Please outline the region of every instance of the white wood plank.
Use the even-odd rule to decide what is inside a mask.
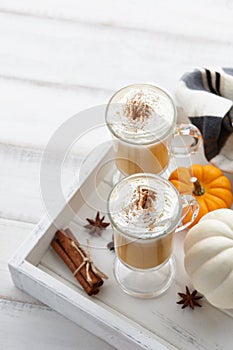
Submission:
[[[9,271],[8,266],[8,262],[15,253],[18,248],[28,237],[32,232],[34,225],[10,220],[6,220],[1,218],[0,221],[0,245],[1,249],[0,260],[0,299],[5,299],[23,302],[34,303],[38,304],[39,302],[33,298],[30,297],[26,294],[16,288],[13,284]]]
[[[51,18],[51,19],[77,21],[82,23],[99,24],[106,26],[116,26],[126,28],[139,28],[145,30],[150,30],[174,34],[179,34],[183,37],[189,35],[192,37],[197,37],[230,41],[232,37],[232,19],[233,7],[231,2],[226,0],[222,1],[218,0],[208,0],[204,2],[200,0],[193,2],[181,0],[175,2],[171,0],[146,0],[142,2],[131,0],[126,1],[120,0],[117,3],[113,0],[100,0],[98,1],[88,0],[84,2],[81,0],[69,0],[65,2],[62,0],[43,0],[39,1],[21,0],[20,2],[16,0],[3,0],[0,3],[0,11],[17,13],[23,15],[30,15]]]
[[[1,343],[0,348],[3,350],[11,350],[15,349],[24,350],[39,350],[43,349],[50,350],[66,350],[81,349],[94,350],[98,349],[109,350],[114,348],[102,340],[82,329],[70,321],[45,306],[33,305],[15,302],[11,302],[0,299],[0,335]]]
[[[43,215],[44,211],[40,197],[39,176],[41,153],[37,151],[28,150],[24,148],[16,150],[14,147],[8,146],[6,147],[2,146],[0,149],[0,161],[5,166],[1,168],[0,177],[1,181],[0,190],[1,194],[0,209],[1,217],[30,223],[37,223],[39,218]],[[4,147],[8,150],[4,152]]]
[[[166,87],[171,90],[176,86],[178,78],[188,69],[204,64],[230,66],[233,47],[226,42],[215,40],[211,37],[207,40],[198,36],[194,37],[177,35],[157,31],[153,32],[137,30],[126,30],[113,27],[97,26],[89,26],[81,23],[52,21],[47,19],[6,14],[0,14],[0,32],[5,32],[1,39],[0,52],[0,75],[8,77],[19,77],[26,80],[35,80],[42,83],[51,82],[64,86],[66,84],[76,86],[80,85],[115,89],[133,82],[155,82]]]
[[[0,191],[1,195],[0,206],[0,217],[28,223],[37,223],[44,213],[45,210],[41,196],[40,179],[40,165],[43,154],[42,150],[29,148],[17,147],[9,145],[0,144],[0,163],[5,165],[1,168],[0,177]],[[71,157],[64,163],[64,167],[61,169],[62,175],[62,188],[66,191],[74,181],[78,167],[82,160],[77,156],[75,157]],[[57,198],[53,198],[54,202]]]
[[[79,112],[90,107],[106,103],[113,92],[99,89],[91,89],[79,87],[72,88],[66,87],[39,85],[35,83],[18,80],[11,80],[0,78],[1,104],[1,114],[0,143],[5,143],[10,144],[44,149],[49,139],[56,129],[70,117]]]

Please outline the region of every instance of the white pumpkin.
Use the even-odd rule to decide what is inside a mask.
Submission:
[[[207,214],[193,227],[190,229],[185,238],[184,244],[185,258],[185,268],[195,288],[206,297],[209,302],[215,306],[221,308],[233,308],[233,210],[229,209],[218,209]]]

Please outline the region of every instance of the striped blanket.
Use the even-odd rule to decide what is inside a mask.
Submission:
[[[208,69],[202,68],[187,73],[183,75],[179,83],[176,93],[176,98],[179,106],[183,107],[185,113],[193,124],[199,128],[202,134],[204,142],[204,149],[207,160],[221,169],[226,172],[233,173],[233,85],[233,68]]]

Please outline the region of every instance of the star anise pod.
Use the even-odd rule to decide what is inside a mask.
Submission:
[[[96,232],[100,237],[102,233],[102,230],[106,229],[110,224],[111,223],[105,223],[104,220],[105,216],[104,215],[101,219],[100,216],[100,215],[99,211],[98,211],[94,220],[89,218],[86,218],[89,224],[84,226],[86,228],[90,230],[89,234],[94,234]]]
[[[188,287],[186,285],[186,293],[178,293],[178,294],[182,299],[176,303],[179,304],[183,304],[182,307],[182,309],[186,308],[188,306],[193,309],[194,309],[195,306],[201,307],[203,306],[196,302],[204,297],[200,295],[197,295],[197,290],[194,290],[191,294]]]

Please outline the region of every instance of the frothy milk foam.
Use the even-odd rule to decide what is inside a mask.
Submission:
[[[108,112],[110,116],[108,123],[111,130],[116,137],[115,144],[115,151],[116,163],[120,171],[127,175],[139,172],[145,172],[160,173],[167,167],[169,160],[169,150],[171,137],[174,127],[174,107],[166,94],[154,93],[153,88],[147,87],[144,89],[131,89],[127,92],[118,93],[116,97],[110,104]]]

